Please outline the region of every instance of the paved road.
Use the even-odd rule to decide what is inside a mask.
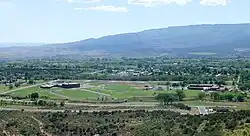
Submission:
[[[205,115],[209,114],[208,113],[205,107],[203,106],[199,106],[198,109],[199,110],[200,114]]]

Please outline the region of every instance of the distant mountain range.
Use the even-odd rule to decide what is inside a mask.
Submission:
[[[38,46],[46,44],[44,43],[0,43],[0,47],[14,47],[27,46]]]
[[[26,50],[25,57],[33,56],[37,57],[60,56],[76,56],[80,57],[93,56],[103,57],[108,56],[124,56],[128,57],[147,56],[152,56],[167,55],[171,57],[192,56],[240,56],[250,56],[250,24],[217,24],[215,25],[197,25],[187,26],[171,27],[160,29],[156,29],[148,30],[136,33],[130,33],[108,36],[103,37],[96,39],[89,39],[75,42],[59,44],[53,44],[34,47],[18,47],[19,50]],[[5,48],[5,55],[11,54],[12,57],[18,54],[15,50],[17,50],[17,48],[11,47],[13,48]],[[0,52],[4,52],[2,48]]]

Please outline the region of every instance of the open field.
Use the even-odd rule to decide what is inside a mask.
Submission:
[[[9,86],[5,86],[4,84],[0,84],[0,93],[7,92],[5,91],[10,91],[9,88]],[[24,87],[29,85],[28,84],[21,84],[20,87]],[[17,89],[14,85],[13,88],[10,90]]]
[[[9,87],[4,85],[0,85],[0,93],[3,92],[10,90],[9,89]]]
[[[30,95],[31,93],[35,93],[35,92],[39,93],[40,96],[47,96],[52,99],[62,99],[62,97],[60,97],[51,93],[50,92],[50,91],[55,90],[58,88],[48,89],[42,89],[39,87],[30,87],[32,88],[23,89],[10,93],[11,95],[15,96],[19,96],[24,97]]]
[[[88,88],[89,90],[96,91],[107,94],[111,95],[114,98],[121,99],[125,99],[133,97],[147,97],[147,98],[151,97],[151,101],[155,95],[161,93],[175,93],[175,90],[148,90],[138,89],[138,85],[134,84],[134,85],[130,83],[128,84],[114,83],[110,83],[112,84],[106,84],[100,85],[97,87],[92,88]],[[196,98],[199,95],[197,94],[201,91],[193,90],[185,90],[184,92],[187,98],[192,99],[192,98]]]
[[[100,96],[94,93],[88,92],[78,89],[65,89],[59,88],[45,89],[41,89],[41,88],[37,86],[38,87],[33,87],[16,91],[11,93],[10,94],[14,96],[19,96],[24,97],[36,92],[39,93],[40,96],[46,96],[50,98],[48,99],[66,99],[67,97],[72,100],[80,100],[91,99],[95,99],[95,100]],[[66,97],[63,97],[64,96]]]
[[[100,97],[100,95],[94,93],[88,92],[78,89],[74,90],[75,89],[64,89],[60,91],[59,90],[58,94],[68,97],[70,98],[68,99],[75,100],[87,100],[85,99],[92,100],[90,99],[94,100],[97,100],[98,97]]]
[[[115,99],[123,100],[127,99],[131,100],[135,100],[135,98],[148,98],[146,99],[141,99],[143,100],[150,101],[154,101],[154,96],[159,93],[175,93],[174,89],[168,91],[164,89],[162,90],[145,90],[143,89],[144,85],[148,85],[150,83],[146,82],[119,82],[101,81],[103,82],[98,81],[98,82],[94,81],[86,83],[85,81],[79,81],[81,80],[75,82],[81,82],[84,89],[78,88],[80,89],[64,89],[60,88],[42,89],[38,86],[33,87],[19,90],[9,93],[10,95],[15,96],[19,96],[24,97],[30,95],[30,94],[35,92],[39,93],[40,96],[46,96],[50,99],[59,99],[80,100],[97,100],[101,98],[103,96],[109,96],[105,99],[111,100],[111,97]],[[199,91],[185,90],[186,97],[190,99],[197,97]],[[5,86],[5,88],[1,90],[7,91],[8,90],[8,86],[7,89]],[[132,98],[134,99],[129,99]]]

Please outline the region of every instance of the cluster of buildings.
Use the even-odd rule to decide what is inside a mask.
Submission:
[[[187,88],[191,90],[196,90],[211,91],[223,91],[227,90],[227,88],[219,86],[220,85],[212,84],[189,84]]]
[[[154,69],[150,72],[144,69],[137,70],[133,69],[128,69],[128,70],[117,72],[119,71],[114,71],[116,72],[112,71],[116,74],[114,75],[123,76],[148,76],[154,74],[151,72],[160,72],[160,70],[158,69]]]
[[[144,90],[150,90],[161,91],[166,90],[166,87],[162,86],[155,86],[145,85],[144,88]]]
[[[81,84],[80,86],[80,83],[65,82],[63,81],[55,81],[53,82],[41,85],[40,88],[47,89],[53,88],[54,87],[58,87],[67,89],[74,88],[80,88]]]

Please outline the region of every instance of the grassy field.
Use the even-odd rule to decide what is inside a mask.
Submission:
[[[24,97],[29,95],[29,94],[37,92],[38,94],[39,92],[39,96],[47,96],[52,99],[62,99],[62,97],[55,95],[50,93],[51,90],[57,90],[57,88],[49,89],[42,89],[39,87],[33,87],[29,88],[20,90],[10,93],[11,95],[16,96],[20,96]]]
[[[6,86],[2,84],[0,84],[0,93],[8,91],[10,91],[9,88],[9,86]],[[27,84],[21,84],[20,88],[21,87],[30,86]],[[15,89],[17,89],[14,85],[12,90]]]
[[[175,93],[175,91],[173,90],[167,91],[147,90],[138,89],[132,86],[124,84],[108,84],[103,88],[89,88],[89,90],[96,91],[107,94],[111,95],[113,98],[124,99],[132,97],[154,97],[156,94],[161,93]],[[197,94],[201,91],[191,90],[184,90],[186,97],[190,99],[191,98],[195,98],[199,95]]]
[[[64,89],[60,91],[59,90],[58,94],[68,97],[72,100],[84,100],[88,99],[88,100],[90,99],[97,100],[98,97],[100,97],[100,95],[94,93],[88,92],[82,90],[76,89],[78,90],[70,89]]]
[[[0,85],[0,93],[3,92],[10,90],[9,89],[9,87],[4,85]]]
[[[30,95],[30,94],[35,92],[39,93],[40,96],[46,96],[52,99],[65,99],[67,98],[71,100],[96,100],[101,97],[98,93],[102,93],[104,94],[111,95],[112,98],[119,99],[127,99],[135,97],[146,97],[150,102],[150,99],[153,100],[155,95],[159,93],[175,93],[174,89],[169,91],[163,90],[164,91],[150,90],[145,90],[138,88],[138,86],[132,84],[116,83],[108,83],[106,84],[99,84],[95,86],[95,85],[91,88],[86,89],[89,90],[97,92],[97,93],[95,93],[84,91],[80,89],[66,89],[58,88],[46,89],[42,89],[38,86],[20,90],[10,93],[13,96],[20,96],[24,97]],[[195,98],[198,96],[199,91],[185,90],[186,97],[190,99]],[[2,91],[7,91],[9,87],[0,86]]]
[[[11,93],[11,95],[16,96],[20,96],[24,97],[29,95],[30,94],[35,92],[39,93],[39,96],[47,96],[52,99],[65,99],[65,97],[59,96],[62,95],[68,97],[72,100],[80,100],[91,99],[95,99],[95,100],[100,96],[94,93],[83,91],[79,89],[75,90],[76,89],[66,89],[58,88],[46,89],[42,89],[39,87],[32,87],[30,88],[24,89],[16,91]],[[55,93],[51,93],[52,90]],[[58,94],[60,94],[59,95],[55,95]]]

